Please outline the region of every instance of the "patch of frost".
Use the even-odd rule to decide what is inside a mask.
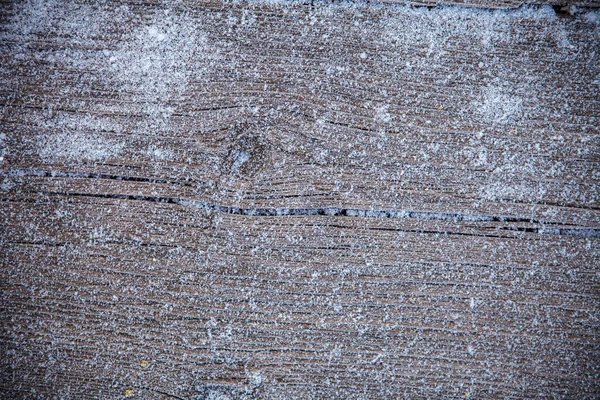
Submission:
[[[517,122],[524,114],[523,100],[518,96],[509,94],[508,91],[498,86],[487,86],[481,95],[480,100],[474,102],[477,113],[484,122],[492,124],[508,124]]]
[[[80,118],[68,116],[60,116],[38,123],[44,128],[53,133],[46,135],[37,135],[38,155],[44,159],[51,159],[62,158],[74,161],[90,160],[95,161],[117,157],[122,151],[124,144],[113,139],[108,138],[101,132],[112,131],[119,131],[120,126],[110,119],[88,116]]]
[[[202,72],[195,69],[197,61],[217,60],[219,56],[219,50],[209,44],[207,36],[199,27],[196,20],[182,16],[173,16],[165,12],[156,15],[151,25],[141,27],[132,33],[130,37],[124,39],[117,50],[106,52],[108,69],[117,79],[125,90],[132,90],[142,96],[142,100],[149,101],[167,101],[173,96],[182,95],[187,88],[189,82],[194,73]]]

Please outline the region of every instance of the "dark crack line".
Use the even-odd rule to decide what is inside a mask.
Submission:
[[[68,171],[33,169],[16,169],[3,173],[0,172],[0,177],[4,176],[9,177],[33,177],[99,179],[160,184],[168,184],[196,188],[203,187],[213,187],[212,183],[202,181],[187,179],[183,181],[140,177],[123,175]],[[588,207],[570,206],[558,203],[550,202],[526,202],[516,201],[509,199],[500,199],[501,201],[532,205],[543,205],[566,208],[595,211],[600,210],[598,207]],[[490,221],[509,222],[519,222],[534,223],[548,225],[576,225],[574,224],[564,223],[544,222],[536,219],[501,217],[492,217]],[[262,196],[258,195],[244,197],[248,200],[256,200],[286,198],[313,197],[332,195],[330,193],[317,193],[315,194],[267,196]],[[468,214],[461,214],[441,213],[452,217],[447,219],[452,219],[456,216],[468,216]],[[234,190],[223,188],[224,191],[232,192]],[[432,212],[424,212],[430,214]]]
[[[140,182],[158,184],[169,184],[182,186],[195,187],[202,185],[208,185],[204,182],[195,182],[193,181],[183,182],[172,180],[158,179],[109,174],[66,171],[53,171],[32,169],[30,170],[12,170],[4,176],[13,177],[17,177],[24,176],[60,178],[72,178],[95,179],[102,179],[124,181]]]
[[[142,390],[145,390],[160,394],[164,396],[176,399],[182,400],[186,400],[186,398],[182,397],[157,389],[152,388],[150,387],[138,385],[124,385],[134,388]]]
[[[166,197],[114,194],[98,194],[71,192],[49,192],[43,191],[42,194],[49,195],[60,195],[70,197],[86,197],[140,201],[180,205],[219,213],[250,216],[321,216],[406,219],[476,222],[531,223],[545,225],[557,225],[557,223],[545,223],[535,219],[481,215],[403,210],[371,210],[347,208],[248,208],[225,206],[198,201]],[[499,230],[507,230],[530,233],[575,236],[582,237],[600,237],[600,229],[592,228],[583,228],[579,229],[565,228],[527,227],[509,227],[495,227]]]

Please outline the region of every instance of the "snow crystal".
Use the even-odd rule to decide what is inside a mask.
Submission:
[[[2,164],[4,160],[4,158],[8,151],[8,147],[6,143],[7,136],[3,133],[0,133],[0,164]]]
[[[14,187],[16,185],[12,181],[6,178],[4,179],[3,180],[1,184],[0,182],[0,190],[4,191],[8,191]]]
[[[150,158],[157,161],[168,161],[173,159],[174,155],[172,151],[171,150],[158,147],[155,145],[150,145],[146,151],[146,155]]]
[[[230,400],[232,399],[228,396],[217,391],[211,391],[207,394],[209,395],[205,398],[208,400]]]
[[[583,18],[586,22],[595,24],[600,25],[600,12],[596,11],[591,11],[584,14]]]
[[[251,156],[247,151],[239,151],[235,154],[234,161],[234,162],[232,166],[232,171],[237,171],[246,163],[250,160]]]
[[[388,111],[389,109],[389,105],[382,105],[376,109],[376,120],[380,121],[384,123],[388,123],[392,121],[392,117]]]

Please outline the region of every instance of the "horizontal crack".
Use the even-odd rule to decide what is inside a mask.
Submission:
[[[317,216],[348,217],[379,218],[409,219],[478,222],[485,222],[532,223],[544,225],[551,225],[557,223],[545,223],[534,219],[481,215],[403,210],[371,210],[347,208],[244,208],[219,205],[193,200],[188,200],[166,197],[116,194],[97,194],[70,192],[48,192],[44,191],[43,194],[50,195],[60,195],[72,197],[90,197],[112,199],[118,199],[173,204],[215,212],[228,214],[254,216]],[[496,227],[496,229],[532,233],[588,237],[600,237],[600,229],[592,228],[575,229],[571,228],[525,227],[512,227]]]
[[[160,184],[168,184],[192,187],[195,187],[199,185],[207,185],[203,182],[197,182],[191,181],[183,182],[171,180],[148,178],[109,174],[80,172],[66,171],[49,170],[27,169],[28,170],[11,170],[4,176],[13,177],[25,176],[32,177],[72,178],[101,179],[124,181],[142,182]]]

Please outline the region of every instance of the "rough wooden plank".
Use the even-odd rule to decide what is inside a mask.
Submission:
[[[524,5],[551,5],[560,12],[571,13],[579,7],[592,7],[597,8],[600,4],[594,0],[575,1],[565,0],[544,0],[540,1],[496,0],[460,0],[456,1],[438,0],[405,1],[399,0],[382,0],[376,3],[397,5],[422,6],[430,7],[441,6],[453,6],[478,8],[499,9],[508,9],[517,8]]]
[[[600,393],[598,329],[600,212],[598,207],[599,13],[575,9],[557,16],[552,8],[527,7],[507,12],[454,8],[413,8],[381,5],[183,2],[172,6],[147,2],[89,4],[82,2],[3,4],[1,41],[2,161],[1,222],[2,352],[0,390],[11,398],[85,398],[135,396],[142,398],[221,398],[562,397],[593,398]]]

